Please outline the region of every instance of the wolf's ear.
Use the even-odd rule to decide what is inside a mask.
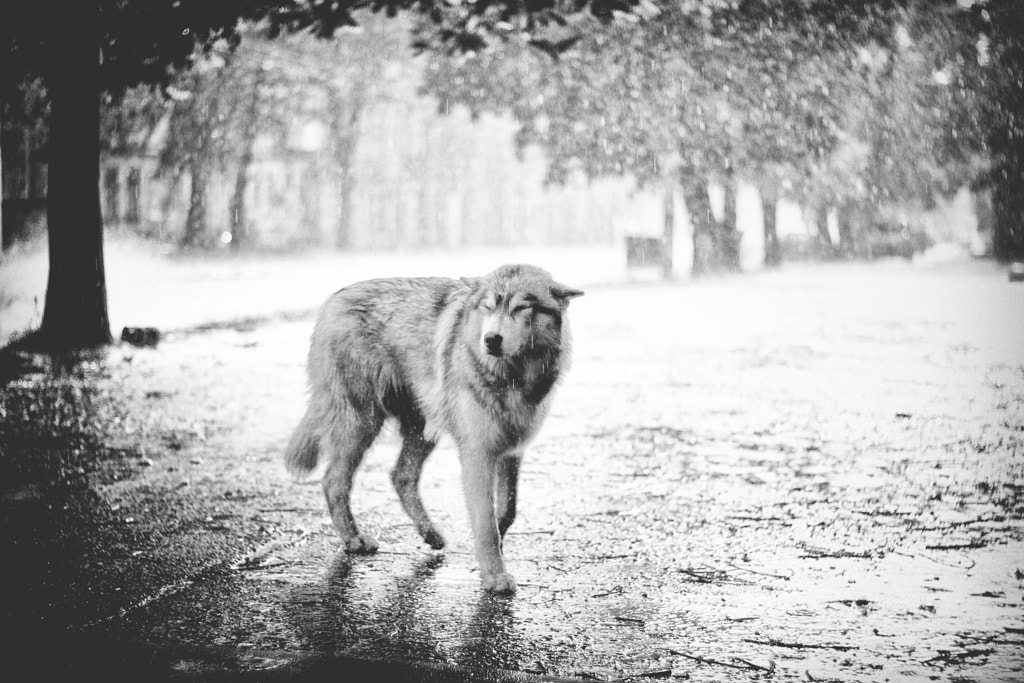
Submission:
[[[564,307],[571,299],[584,295],[583,291],[569,287],[565,285],[557,283],[554,283],[550,288],[551,295]]]
[[[460,279],[463,284],[472,290],[475,290],[481,281],[481,277],[461,277]]]

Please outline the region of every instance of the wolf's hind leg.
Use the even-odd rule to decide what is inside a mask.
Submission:
[[[391,473],[391,479],[403,507],[423,539],[432,549],[442,549],[445,545],[445,540],[431,521],[423,505],[419,490],[419,483],[423,465],[426,459],[434,449],[436,443],[424,438],[422,417],[405,415],[400,418],[400,430],[403,437],[403,443],[398,460]]]
[[[445,546],[445,540],[431,521],[423,505],[419,490],[419,482],[424,462],[434,447],[434,443],[426,440],[406,437],[403,443],[399,458],[391,473],[391,478],[403,508],[414,523],[419,534],[431,548],[440,549]]]
[[[378,548],[378,543],[372,537],[360,533],[351,512],[350,501],[354,475],[366,452],[381,429],[384,418],[382,412],[374,411],[369,414],[355,417],[350,412],[348,421],[340,418],[321,438],[320,445],[321,453],[327,457],[329,463],[322,484],[334,526],[341,537],[347,552],[373,554]]]

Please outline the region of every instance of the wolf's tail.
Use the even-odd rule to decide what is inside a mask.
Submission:
[[[319,435],[315,429],[316,417],[313,410],[307,410],[292,436],[286,448],[284,457],[286,469],[296,481],[303,482],[313,481],[318,470],[319,452]]]

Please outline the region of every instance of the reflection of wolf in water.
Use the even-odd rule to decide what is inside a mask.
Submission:
[[[350,552],[375,552],[377,541],[359,532],[349,507],[354,472],[388,416],[397,418],[404,443],[391,477],[402,504],[425,541],[435,549],[445,543],[425,511],[417,489],[422,467],[442,432],[452,435],[460,453],[463,483],[484,589],[512,593],[516,586],[502,559],[502,538],[515,517],[518,475],[524,447],[538,430],[549,408],[553,388],[568,365],[570,339],[565,313],[569,300],[583,293],[554,281],[546,271],[530,265],[506,265],[481,278],[394,278],[359,282],[334,293],[322,308],[313,333],[308,361],[310,396],[307,411],[291,439],[285,455],[288,470],[298,478],[309,478],[314,471],[323,471],[323,486],[334,525]]]

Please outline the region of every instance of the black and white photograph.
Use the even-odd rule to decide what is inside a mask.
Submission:
[[[5,5],[0,12],[0,616],[5,637],[0,670],[7,681],[642,683],[649,681],[1011,683],[1024,680],[1024,1],[1004,0],[40,0]]]

